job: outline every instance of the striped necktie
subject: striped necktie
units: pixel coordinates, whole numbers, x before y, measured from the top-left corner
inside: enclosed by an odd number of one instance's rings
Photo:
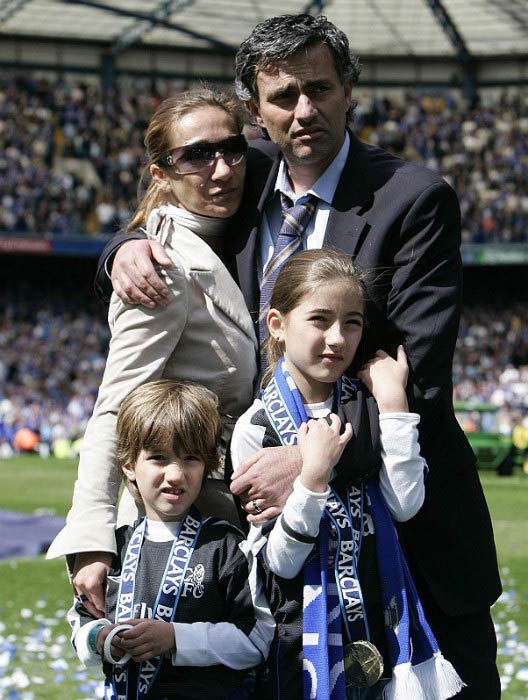
[[[290,199],[281,192],[282,216],[282,224],[275,245],[273,255],[263,272],[260,290],[259,335],[261,362],[261,368],[265,370],[267,363],[264,348],[265,342],[268,336],[268,332],[266,320],[270,305],[271,296],[276,279],[281,268],[289,257],[302,249],[302,235],[311,218],[317,203],[317,197],[309,195],[294,205]]]

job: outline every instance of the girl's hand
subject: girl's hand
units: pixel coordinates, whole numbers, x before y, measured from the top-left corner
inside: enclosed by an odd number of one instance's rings
[[[322,493],[327,490],[328,484],[333,468],[339,460],[345,446],[352,436],[352,426],[347,422],[344,432],[340,434],[341,422],[337,414],[330,414],[330,425],[324,418],[316,420],[312,419],[301,425],[298,431],[298,442],[303,463],[300,476],[301,482],[310,491]]]
[[[72,582],[76,596],[85,595],[88,599],[83,601],[83,606],[93,617],[98,618],[104,617],[105,611],[105,601],[107,582],[107,577],[112,559],[112,554],[107,552],[85,552],[76,554],[74,566]]]
[[[161,620],[149,619],[130,619],[125,623],[133,625],[133,629],[127,630],[119,635],[119,645],[120,649],[130,654],[133,660],[137,662],[144,661],[163,654],[167,652],[173,652],[176,648],[174,628],[172,624]]]
[[[395,360],[382,350],[378,350],[373,359],[366,363],[358,374],[358,376],[372,393],[377,402],[380,413],[393,412],[407,412],[409,407],[405,390],[409,373],[406,355],[402,345],[397,348],[397,359]]]

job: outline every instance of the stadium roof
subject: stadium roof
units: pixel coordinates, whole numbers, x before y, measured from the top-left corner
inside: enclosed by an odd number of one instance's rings
[[[274,15],[307,11],[324,14],[347,33],[354,52],[361,55],[454,56],[494,56],[508,54],[528,55],[528,3],[524,0],[392,0],[322,0],[315,2],[304,0],[1,0],[0,5],[0,36],[108,42],[113,52],[118,53],[131,45],[158,46],[212,50],[234,50],[257,22]]]

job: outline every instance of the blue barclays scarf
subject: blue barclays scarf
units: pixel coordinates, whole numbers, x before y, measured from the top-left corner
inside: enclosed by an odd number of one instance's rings
[[[380,489],[378,479],[370,479],[366,486],[375,531],[378,568],[381,585],[388,652],[392,669],[392,679],[383,691],[384,700],[447,700],[465,687],[452,665],[443,656],[426,618],[399,541],[396,528]],[[335,510],[344,504],[333,493],[322,519],[315,555],[310,558],[304,568],[303,611],[303,670],[304,700],[344,700],[346,696],[343,656],[342,620],[351,637],[350,641],[356,641],[357,626],[350,626],[350,621],[365,615],[358,578],[356,591],[351,595],[339,585],[337,559],[339,555],[339,546],[333,563],[328,554],[328,543],[337,536],[330,524],[335,522]],[[272,379],[262,393],[262,399],[269,419],[284,446],[296,444],[298,427],[309,420],[300,393],[281,359],[276,368]],[[338,403],[346,403],[354,386],[348,378],[342,377],[333,390]],[[347,609],[349,603],[357,606],[358,615],[349,615]],[[364,616],[363,626],[368,639],[368,622]],[[348,488],[349,513],[353,488]],[[361,516],[359,538],[362,531]],[[353,527],[357,524],[352,517]]]

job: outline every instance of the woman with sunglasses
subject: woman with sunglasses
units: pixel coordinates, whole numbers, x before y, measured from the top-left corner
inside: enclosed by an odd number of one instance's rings
[[[152,309],[125,304],[114,293],[109,308],[111,338],[106,367],[96,403],[84,436],[72,506],[65,525],[48,550],[48,559],[66,555],[73,570],[73,585],[89,612],[98,617],[103,613],[107,570],[116,548],[114,532],[116,524],[132,523],[138,513],[134,503],[125,491],[117,514],[120,480],[115,464],[116,416],[123,399],[137,386],[156,379],[175,378],[200,382],[217,394],[224,419],[224,440],[228,439],[235,419],[252,403],[257,348],[252,323],[241,293],[220,258],[225,230],[240,204],[244,181],[247,144],[242,133],[244,118],[242,108],[234,97],[206,88],[164,100],[151,119],[144,140],[149,160],[142,177],[150,174],[150,183],[128,227],[129,233],[144,227],[148,238],[161,242],[172,264],[163,271],[172,299],[169,305]],[[202,513],[236,519],[236,510],[222,479],[206,483],[199,506]]]

